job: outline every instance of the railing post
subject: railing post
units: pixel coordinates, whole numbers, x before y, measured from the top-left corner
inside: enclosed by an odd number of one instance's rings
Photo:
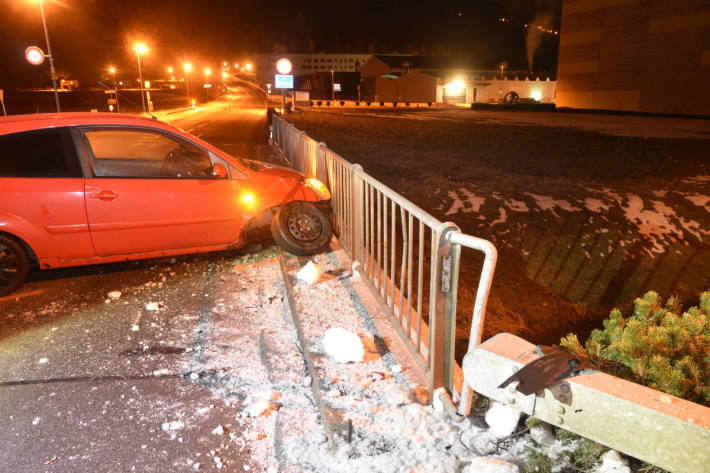
[[[362,263],[363,258],[362,253],[363,231],[364,207],[363,196],[364,190],[363,181],[359,174],[363,172],[362,165],[356,164],[352,166],[351,175],[351,186],[352,190],[351,199],[351,220],[353,232],[352,245],[352,258],[353,262],[357,261]]]
[[[434,300],[430,300],[430,319],[431,343],[429,350],[431,361],[430,394],[440,387],[445,387],[449,392],[453,392],[454,357],[455,343],[456,305],[460,251],[460,245],[452,244],[447,240],[446,235],[450,232],[460,230],[455,224],[448,222],[442,224],[436,231],[437,239],[436,246],[431,265],[432,283]]]

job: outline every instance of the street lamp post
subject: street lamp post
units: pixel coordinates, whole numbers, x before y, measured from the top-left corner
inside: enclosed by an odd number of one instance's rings
[[[205,68],[204,72],[205,76],[205,85],[206,97],[209,102],[210,97],[209,88],[208,86],[209,82],[209,75],[211,74],[211,70],[209,68]]]
[[[147,50],[146,46],[141,43],[136,43],[135,48],[137,58],[139,74],[139,78],[140,82],[139,89],[141,96],[143,114],[146,110],[145,105],[145,100],[143,92],[143,82],[141,65],[140,58],[141,54],[146,52]]]
[[[51,76],[53,85],[56,106],[57,112],[61,112],[57,86],[56,74],[50,42],[44,11],[43,4],[42,0],[39,0],[40,7],[43,24],[47,46],[48,56],[50,63]]]
[[[109,73],[110,73],[113,79],[114,90],[115,94],[116,106],[117,113],[120,113],[120,107],[118,97],[117,89],[118,85],[116,81],[116,70],[113,66],[109,68]]]
[[[185,63],[184,65],[185,77],[186,85],[186,89],[188,101],[188,105],[190,105],[189,81],[188,74],[192,67],[190,63]]]

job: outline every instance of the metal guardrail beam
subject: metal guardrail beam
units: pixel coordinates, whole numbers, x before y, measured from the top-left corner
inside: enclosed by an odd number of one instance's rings
[[[517,391],[513,384],[499,390],[499,385],[513,373],[538,357],[533,353],[534,345],[514,335],[501,333],[472,349],[465,357],[463,363],[464,378],[476,392],[547,422],[672,472],[685,473],[710,473],[710,408],[678,398],[644,386],[600,372],[573,377],[537,396],[533,394],[525,396]]]

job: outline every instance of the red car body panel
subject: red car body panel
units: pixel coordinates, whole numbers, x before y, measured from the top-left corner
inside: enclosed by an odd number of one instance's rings
[[[250,219],[274,207],[296,200],[317,202],[322,198],[305,184],[303,175],[285,168],[244,162],[187,133],[154,119],[107,113],[64,113],[0,117],[0,135],[56,127],[90,127],[101,126],[136,127],[161,131],[191,142],[223,159],[247,179],[106,178],[87,175],[83,178],[0,178],[0,230],[24,241],[34,253],[41,269],[91,264],[220,250],[238,247],[244,243],[244,233]]]

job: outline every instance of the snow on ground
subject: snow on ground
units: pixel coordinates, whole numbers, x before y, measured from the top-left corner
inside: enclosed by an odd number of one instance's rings
[[[532,212],[545,212],[556,218],[560,217],[560,212],[575,213],[584,211],[601,216],[604,220],[611,221],[613,212],[620,212],[628,228],[633,230],[626,240],[622,240],[622,245],[626,246],[638,241],[642,238],[648,243],[647,252],[659,254],[665,252],[669,242],[681,240],[691,236],[701,242],[710,241],[710,231],[695,218],[689,216],[687,206],[682,206],[670,196],[679,196],[695,205],[710,218],[710,195],[695,192],[691,193],[672,189],[655,190],[645,197],[635,193],[614,190],[607,187],[596,188],[588,186],[580,189],[584,193],[577,198],[560,199],[550,195],[528,192],[523,193],[514,197],[498,191],[492,192],[480,185],[470,184],[455,191],[450,191],[440,208],[447,208],[445,215],[454,215],[458,213],[479,213],[478,219],[485,219],[481,211],[485,206],[496,205],[498,216],[491,219],[490,226],[508,221],[507,209],[519,213]],[[704,176],[697,177],[701,182]]]
[[[386,318],[362,301],[347,270],[350,266],[342,251],[312,258],[325,272],[315,285],[299,281],[294,276],[301,265],[289,272],[308,353],[301,353],[277,259],[236,266],[233,271],[223,271],[214,279],[209,297],[210,303],[194,320],[193,342],[183,371],[187,380],[214,392],[214,405],[180,406],[169,413],[168,405],[155,411],[165,416],[157,428],[177,442],[219,404],[224,404],[226,415],[207,430],[212,441],[207,450],[189,451],[172,463],[176,468],[230,470],[239,456],[247,455],[250,471],[277,472],[357,473],[396,472],[462,472],[510,473],[524,471],[525,450],[534,444],[528,433],[519,434],[518,413],[499,405],[487,416],[490,426],[482,418],[452,419],[440,408],[421,403],[426,396],[426,381]],[[334,452],[329,447],[311,386],[320,384],[328,426],[332,427]],[[303,356],[310,356],[318,379],[310,379]]]
[[[449,209],[445,213],[445,215],[450,215],[458,213],[459,211],[464,212],[479,212],[480,208],[485,202],[486,198],[477,196],[465,188],[462,188],[455,192],[451,190],[448,194],[453,201]],[[460,193],[462,197],[458,197]]]

